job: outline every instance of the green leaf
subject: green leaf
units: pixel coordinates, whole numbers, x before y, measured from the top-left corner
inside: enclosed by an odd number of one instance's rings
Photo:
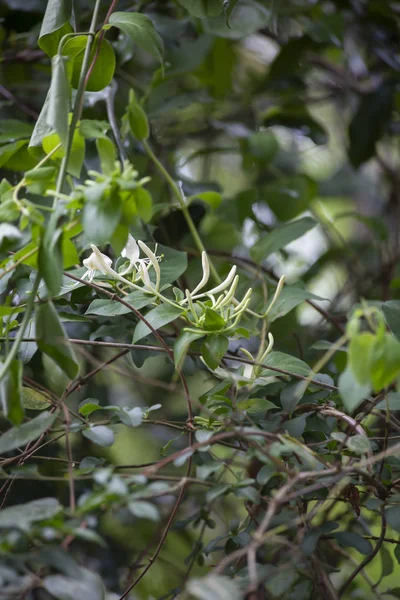
[[[205,336],[203,333],[197,333],[185,331],[183,330],[180,334],[174,345],[174,357],[175,365],[179,366],[187,352],[191,343],[192,342]]]
[[[371,451],[371,445],[368,438],[364,435],[360,435],[350,436],[346,443],[347,447],[353,452],[360,455]]]
[[[212,575],[207,575],[206,577],[200,578],[192,578],[187,584],[186,588],[188,592],[198,600],[225,600],[229,597],[229,600],[241,600],[243,597],[241,590],[232,579],[224,576]]]
[[[354,532],[343,531],[343,532],[332,533],[331,535],[334,537],[341,546],[348,547],[348,546],[353,547],[357,550],[362,554],[367,555],[372,552],[372,546],[369,540],[365,540],[362,536]]]
[[[349,128],[349,135],[350,145],[348,153],[351,164],[356,168],[368,160],[374,155],[376,144],[384,132],[385,127],[389,122],[393,108],[394,100],[395,87],[393,83],[386,80],[372,93],[367,95],[362,96],[358,109],[351,122]]]
[[[68,135],[69,116],[70,94],[69,76],[67,71],[68,59],[65,57],[57,54],[52,59],[52,76],[49,94],[48,107],[46,119],[50,128],[57,133],[64,148],[66,147]]]
[[[221,14],[223,9],[223,4],[222,0],[179,0],[179,2],[192,16],[200,18],[209,17],[215,17]]]
[[[339,392],[343,402],[343,404],[347,412],[352,413],[362,402],[369,394],[371,390],[371,386],[369,383],[361,384],[356,380],[352,371],[348,366],[345,371],[339,376]]]
[[[76,600],[80,599],[91,600],[106,600],[106,595],[103,583],[98,574],[83,568],[79,568],[78,573],[74,568],[74,576],[72,577],[61,575],[49,575],[45,577],[42,582],[42,586],[57,600]]]
[[[374,334],[367,332],[363,332],[352,337],[349,344],[348,350],[349,362],[349,366],[355,378],[360,385],[366,385],[371,379],[371,365],[372,357],[377,338]]]
[[[400,410],[400,393],[398,392],[390,392],[387,396],[387,398],[378,403],[375,407],[375,409],[381,410],[385,410],[385,412],[387,408],[391,411]]]
[[[156,522],[160,520],[160,515],[157,507],[150,503],[150,502],[134,500],[128,503],[128,508],[131,513],[135,516],[141,519],[147,519]]]
[[[114,26],[120,29],[126,34],[141,48],[159,60],[162,66],[163,62],[164,46],[161,38],[155,29],[150,18],[143,14],[137,13],[115,12],[111,14],[109,21],[110,25]]]
[[[311,202],[316,195],[318,189],[316,183],[311,178],[304,175],[297,175],[278,178],[276,182],[269,183],[261,188],[261,196],[275,214],[279,220],[286,221],[296,218],[308,208]]]
[[[151,194],[147,190],[142,187],[138,187],[134,192],[134,197],[136,205],[138,215],[145,223],[149,223],[152,217],[153,213],[153,204]]]
[[[300,133],[307,136],[316,144],[326,144],[328,140],[327,134],[323,126],[315,119],[311,115],[305,105],[296,103],[295,105],[285,106],[274,106],[268,109],[261,120],[264,126],[269,127],[278,125],[284,127],[296,130]]]
[[[95,299],[89,306],[85,314],[86,316],[91,314],[95,315],[112,317],[130,313],[132,312],[130,309],[114,300]],[[136,291],[124,297],[124,301],[128,303],[138,310],[148,305],[155,300],[152,295],[142,292]]]
[[[0,529],[15,528],[25,530],[29,530],[32,523],[43,521],[51,518],[58,514],[63,508],[56,498],[41,498],[27,503],[11,506],[0,510]]]
[[[114,442],[115,437],[113,431],[108,427],[100,425],[96,425],[82,431],[82,432],[85,437],[94,443],[100,446],[107,447],[111,446]]]
[[[22,148],[27,145],[27,140],[21,140],[13,142],[0,146],[0,167],[6,165],[9,160]]]
[[[85,156],[85,139],[80,133],[79,129],[76,129],[74,133],[71,150],[67,167],[68,173],[79,179],[82,166]],[[60,139],[57,133],[53,133],[43,138],[42,143],[43,150],[48,154],[53,151],[60,142]],[[53,154],[51,158],[56,161],[61,160],[64,156],[65,153],[63,148],[61,148]]]
[[[107,176],[113,172],[115,168],[115,164],[117,156],[115,145],[112,140],[107,137],[101,137],[96,140],[96,147],[99,155],[101,167],[102,172]]]
[[[56,310],[52,302],[40,303],[36,310],[36,329],[37,341],[39,349],[50,357],[66,374],[71,379],[75,378],[79,371],[79,366],[65,331],[60,321]]]
[[[86,201],[82,220],[85,236],[88,241],[95,244],[102,245],[110,241],[120,220],[122,212],[122,208],[120,198],[118,194],[109,194],[107,190],[108,186],[107,182],[102,182],[85,189]]]
[[[192,196],[188,198],[188,202],[195,199],[199,199],[208,204],[213,210],[217,209],[220,205],[222,201],[222,197],[220,193],[213,191],[204,191],[206,192],[201,192]]]
[[[385,334],[382,339],[378,339],[374,346],[371,359],[370,372],[370,376],[374,392],[378,392],[392,383],[400,374],[400,342],[397,341],[392,334]]]
[[[100,39],[97,35],[90,51],[89,64],[92,64],[93,58],[97,55],[95,64],[86,86],[86,91],[100,91],[109,85],[112,80],[115,71],[116,61],[115,54],[112,46],[108,40],[103,39],[98,53],[98,48]],[[77,89],[79,84],[83,60],[87,43],[88,36],[82,35],[68,39],[63,46],[62,51],[63,56],[67,56],[71,59],[72,69],[71,83],[73,88]]]
[[[252,157],[263,163],[270,163],[276,155],[279,149],[279,144],[274,133],[267,131],[259,131],[251,134],[246,141],[246,148]]]
[[[389,301],[382,304],[382,311],[386,322],[389,327],[396,338],[400,340],[400,300],[392,300],[394,301]]]
[[[209,336],[204,340],[202,347],[202,356],[205,362],[211,370],[215,370],[219,365],[222,358],[225,354],[228,348],[229,344],[229,340],[226,336],[222,335],[215,335]]]
[[[279,407],[274,404],[270,401],[264,398],[247,398],[249,399],[239,401],[236,405],[239,410],[243,410],[250,414],[264,413],[272,409],[278,409]]]
[[[51,128],[48,124],[48,112],[49,106],[50,88],[45,100],[31,136],[28,147],[30,154],[38,160],[44,157],[44,152],[42,148],[42,143],[44,138],[50,134]]]
[[[13,225],[6,223],[0,223],[0,252],[3,252],[7,250],[11,247],[17,242],[21,240],[22,235],[18,228]]]
[[[274,367],[302,375],[306,376],[310,375],[311,371],[310,367],[303,361],[293,356],[277,351],[273,351],[268,354],[266,358],[263,362],[263,366],[269,367]],[[276,376],[280,374],[278,372],[265,369],[263,369],[261,376],[263,377],[275,375]]]
[[[268,314],[268,321],[271,322],[286,315],[297,306],[306,300],[310,299],[318,301],[325,300],[325,299],[313,294],[305,289],[293,286],[284,286],[277,300]],[[270,301],[272,301],[272,297]]]
[[[181,252],[171,248],[158,244],[158,254],[164,255],[160,264],[161,272],[161,286],[174,282],[187,270],[187,256],[185,252]]]
[[[226,323],[223,317],[216,311],[208,307],[207,306],[204,317],[205,316],[203,325],[205,330],[212,331],[217,331],[226,327]]]
[[[301,237],[306,233],[317,225],[317,222],[313,219],[309,217],[305,217],[278,227],[277,227],[272,231],[264,235],[251,249],[251,256],[256,262],[260,262],[266,259],[269,255],[282,249],[291,242]]]
[[[13,360],[10,365],[7,371],[0,382],[0,398],[2,409],[6,418],[14,425],[18,425],[22,422],[24,415],[21,393],[22,383],[22,363],[18,360]]]
[[[22,387],[21,396],[22,394],[22,403],[24,408],[30,410],[37,410],[41,411],[50,407],[51,403],[48,397],[40,392],[31,388],[26,387]]]
[[[155,330],[177,319],[182,314],[183,310],[167,304],[161,304],[148,312],[145,316],[146,319]],[[148,335],[152,332],[142,320],[137,325],[134,332],[132,343],[135,343],[147,335]]]
[[[109,123],[106,121],[91,119],[81,119],[79,127],[79,130],[82,136],[88,139],[104,139],[107,137],[106,135],[110,127]]]
[[[38,261],[39,271],[45,282],[50,296],[56,296],[59,292],[62,284],[63,274],[62,239],[63,233],[61,229],[54,230],[49,225],[46,229],[39,248]]]
[[[0,455],[9,452],[36,440],[51,427],[57,416],[57,412],[51,413],[47,411],[42,413],[28,422],[24,423],[21,425],[10,429],[0,436]]]
[[[48,56],[52,57],[57,53],[59,43],[64,35],[74,32],[73,26],[74,18],[73,11],[72,0],[48,0],[45,14],[43,20],[39,36],[38,45]]]
[[[129,102],[128,106],[127,111],[128,120],[131,132],[135,138],[140,141],[145,140],[149,137],[149,125],[147,117],[145,112],[142,107],[137,100],[134,92],[131,88],[129,95]]]

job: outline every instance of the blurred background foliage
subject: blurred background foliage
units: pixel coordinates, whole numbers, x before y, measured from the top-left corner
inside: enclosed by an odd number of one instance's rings
[[[151,125],[151,144],[158,158],[181,183],[185,195],[196,197],[189,208],[207,249],[223,276],[233,262],[243,268],[242,288],[250,286],[262,298],[261,271],[271,287],[283,273],[288,283],[304,287],[326,300],[302,305],[271,324],[277,349],[313,364],[321,354],[312,345],[318,340],[334,341],[351,307],[362,299],[383,301],[400,299],[399,240],[400,193],[399,144],[400,3],[388,0],[239,0],[226,2],[185,0],[133,1],[119,0],[119,11],[140,11],[149,16],[165,44],[165,72],[163,77],[157,61],[115,28],[106,33],[117,57],[113,88],[85,94],[84,119],[110,120],[110,101],[118,122],[124,113],[131,87],[142,100]],[[47,95],[52,63],[38,47],[37,40],[47,0],[2,0],[0,7],[0,175],[15,185],[24,171],[36,164],[27,149],[31,131]],[[72,407],[86,398],[96,398],[104,405],[163,405],[157,416],[179,422],[185,419],[185,403],[174,383],[172,368],[164,356],[134,351],[118,362],[118,369],[103,371],[71,397]],[[159,524],[116,511],[99,518],[98,530],[108,543],[107,549],[89,539],[78,542],[73,552],[87,567],[100,573],[110,590],[119,590],[122,573],[127,580],[134,575],[142,556],[160,533]],[[178,206],[171,208],[170,191],[137,141],[128,135],[124,149],[142,177],[149,174],[154,210],[151,226],[155,239],[164,245],[188,252],[187,281],[195,283],[199,268],[199,256]],[[101,448],[80,435],[72,436],[74,454],[105,459],[115,466],[159,460],[160,445],[166,453],[184,446],[179,434],[166,427],[149,425],[141,428],[120,430],[111,449]],[[164,598],[182,580],[197,533],[182,526],[193,513],[188,508],[177,520],[158,561],[131,597]],[[66,323],[71,338],[128,340],[136,323],[129,317],[91,321],[84,318]],[[6,506],[55,494],[65,502],[68,494],[64,482],[30,480],[27,466],[25,480],[17,478],[7,493]],[[312,216],[319,224],[278,252],[264,256],[267,233],[300,216]],[[34,355],[27,368],[28,376],[59,394],[67,383],[62,373],[42,355]],[[192,397],[198,397],[213,385],[212,377],[189,358],[186,365]],[[222,501],[217,520],[226,523],[244,516],[244,510],[230,497]],[[86,31],[92,14],[93,1],[75,1],[77,31]],[[91,355],[79,350],[82,365],[104,360],[114,352],[95,348]],[[99,167],[94,141],[87,142],[84,171]],[[91,298],[90,289],[80,288],[72,293],[73,304],[87,307]],[[272,588],[265,597],[309,598],[309,591],[294,590],[278,597]],[[26,291],[26,273],[21,269],[13,283],[21,298]],[[58,475],[58,463],[47,462],[40,472],[49,477]],[[370,597],[363,583],[359,583],[348,598]],[[397,586],[396,578],[389,567],[383,589]],[[343,371],[343,353],[336,355],[333,374]],[[391,545],[383,559],[383,568],[394,559]],[[62,440],[48,452],[57,456],[64,451]],[[374,564],[368,573],[378,580],[381,566]],[[210,568],[195,564],[193,574],[205,574]],[[257,339],[249,340],[248,350],[257,350]],[[80,494],[87,490],[84,480],[76,485]],[[7,278],[3,279],[0,291],[7,295]],[[28,598],[48,598],[40,591]],[[204,543],[216,537],[211,528]],[[205,192],[215,191],[219,195],[200,197]],[[109,3],[103,3],[101,10],[104,18]],[[161,387],[150,385],[156,379]]]

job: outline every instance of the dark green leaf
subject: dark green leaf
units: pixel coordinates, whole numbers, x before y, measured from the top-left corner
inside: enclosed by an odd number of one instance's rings
[[[148,312],[145,316],[145,318],[155,330],[177,319],[182,314],[182,310],[168,304],[161,304]],[[137,325],[134,333],[132,343],[135,343],[147,335],[148,335],[152,332],[142,320]]]
[[[137,100],[134,91],[130,90],[129,98],[129,102],[127,112],[130,129],[134,137],[140,141],[145,140],[149,137],[149,125],[147,117],[145,112],[142,107]]]
[[[10,365],[7,371],[0,382],[0,397],[2,409],[5,416],[9,421],[15,425],[19,425],[23,421],[24,411],[22,401],[22,396],[21,392],[22,386],[22,363],[18,360],[13,360]]]
[[[260,262],[266,259],[271,254],[282,249],[291,242],[301,237],[311,229],[316,226],[317,222],[308,216],[303,218],[299,219],[278,227],[269,233],[265,234],[251,249],[251,255],[256,262]]]
[[[51,358],[66,374],[71,379],[75,378],[79,370],[79,365],[59,318],[53,303],[49,300],[48,302],[40,304],[36,310],[36,328],[37,342],[40,350]]]
[[[0,436],[0,455],[16,449],[38,439],[45,431],[51,427],[57,416],[56,412],[46,412],[17,427],[11,428]]]
[[[111,15],[109,21],[110,25],[114,26],[120,29],[125,33],[140,47],[159,60],[162,65],[163,60],[164,48],[162,39],[154,28],[152,21],[146,15],[139,13],[115,12]]]
[[[16,528],[28,531],[32,523],[47,520],[58,514],[62,509],[62,507],[56,498],[42,498],[23,504],[19,504],[5,508],[0,511],[0,528]]]
[[[112,317],[130,313],[132,312],[129,308],[121,304],[114,300],[109,300],[97,299],[92,301],[85,314],[88,315],[92,314],[95,315]],[[138,310],[150,304],[154,299],[154,297],[147,293],[136,291],[124,297],[124,301],[128,303]]]
[[[339,392],[347,412],[351,413],[357,408],[368,395],[371,390],[370,384],[360,384],[355,378],[350,368],[348,368],[339,376]]]
[[[384,315],[387,324],[396,338],[400,340],[400,300],[392,300],[394,301],[389,301],[382,304],[382,311]]]
[[[73,578],[62,575],[48,575],[43,580],[43,586],[52,596],[58,600],[76,600],[80,599],[91,600],[106,600],[106,593],[101,579],[98,574],[83,568],[79,568],[79,575],[75,574]]]
[[[67,70],[68,58],[57,54],[52,58],[52,77],[48,103],[47,116],[46,115],[47,123],[51,129],[57,133],[62,144],[65,148],[67,143],[68,131],[69,103],[70,105],[70,91],[69,78]]]
[[[393,108],[395,87],[392,82],[384,81],[377,90],[370,94],[362,96],[358,109],[350,124],[349,131],[350,146],[349,151],[349,159],[353,166],[357,168],[363,163],[370,159],[375,154],[375,147],[377,142],[383,134],[385,127],[390,119]]]
[[[108,40],[103,39],[101,43],[100,50],[98,50],[99,41],[99,37],[97,37],[91,48],[90,53],[89,64],[91,64],[96,55],[96,61],[86,86],[86,91],[100,91],[109,85],[113,77],[116,63],[115,54],[112,46]],[[84,55],[87,43],[88,37],[84,35],[67,39],[62,49],[62,54],[70,58],[72,63],[71,85],[76,89],[78,88]]]
[[[304,175],[298,175],[289,177],[282,177],[275,182],[266,185],[262,187],[261,192],[262,197],[280,221],[287,221],[295,218],[306,210],[317,193],[317,185],[312,179]]]
[[[182,331],[179,336],[174,345],[174,357],[175,365],[178,366],[181,364],[182,360],[186,354],[192,341],[194,341],[200,338],[204,337],[204,334],[184,331]]]
[[[362,554],[366,555],[370,554],[372,550],[372,546],[370,541],[365,539],[360,535],[354,532],[342,531],[344,532],[332,533],[333,536],[341,546],[349,547],[347,546],[353,547],[357,550]]]
[[[102,171],[105,175],[109,175],[113,172],[115,168],[115,164],[117,157],[115,145],[112,140],[107,137],[99,137],[96,141],[96,145],[100,160],[101,167]]]
[[[47,6],[40,31],[38,44],[45,53],[52,57],[58,52],[58,46],[63,36],[73,32],[74,15],[73,14],[72,0],[49,0]]]
[[[222,335],[214,335],[206,338],[203,343],[202,348],[202,356],[204,360],[210,369],[215,370],[219,365],[222,358],[227,351],[229,344],[229,340],[226,336]]]
[[[203,18],[206,17],[215,17],[221,14],[223,8],[223,4],[222,0],[179,0],[180,4],[185,8],[186,8],[189,13],[195,17]]]
[[[268,314],[268,321],[271,322],[288,314],[294,308],[306,300],[309,299],[320,301],[325,299],[315,295],[305,289],[294,286],[284,286],[278,298]]]
[[[50,224],[46,229],[39,248],[38,261],[40,273],[44,280],[50,296],[56,296],[59,292],[62,284],[63,274],[62,241],[63,233],[61,229],[54,230]]]

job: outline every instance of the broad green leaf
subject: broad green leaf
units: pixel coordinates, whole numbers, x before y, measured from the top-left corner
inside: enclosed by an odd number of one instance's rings
[[[32,125],[16,119],[4,119],[0,124],[0,144],[21,139],[25,139],[30,137],[32,133],[33,129]]]
[[[95,298],[89,306],[85,314],[88,315],[95,315],[112,317],[130,313],[132,312],[129,308],[114,300],[96,299]],[[148,305],[154,301],[154,297],[150,294],[143,292],[136,291],[124,297],[124,301],[128,303],[138,310]]]
[[[186,271],[188,262],[187,261],[187,256],[185,252],[181,252],[160,244],[159,243],[157,253],[163,256],[160,266],[161,270],[161,286],[174,282]],[[153,249],[153,245],[149,247]]]
[[[400,342],[391,334],[385,334],[383,338],[375,343],[372,354],[370,368],[370,375],[373,391],[378,392],[393,382],[400,374]],[[367,369],[367,364],[365,368]]]
[[[205,312],[203,325],[205,330],[212,331],[217,331],[226,327],[226,323],[223,317],[216,311],[208,307],[207,307]]]
[[[41,168],[34,169],[26,172],[24,177],[27,184],[38,181],[47,180],[53,180],[55,175],[57,171],[55,167],[39,167]]]
[[[278,125],[284,127],[295,130],[304,135],[306,135],[316,144],[326,144],[328,140],[327,132],[323,126],[315,119],[311,115],[305,105],[297,103],[289,106],[274,106],[269,108],[263,116],[262,121],[264,126],[269,127]]]
[[[150,18],[143,14],[139,13],[115,12],[111,14],[109,21],[110,25],[114,26],[120,29],[126,34],[140,47],[159,60],[162,66],[163,61],[164,47],[162,39],[156,31]]]
[[[134,500],[128,503],[128,508],[131,513],[135,516],[141,519],[147,519],[156,522],[160,520],[160,515],[157,507],[149,502],[143,501]]]
[[[347,369],[339,376],[339,392],[343,402],[343,404],[347,412],[352,413],[362,402],[369,394],[371,391],[371,386],[369,383],[361,384],[356,380],[352,371],[348,366]]]
[[[135,190],[134,195],[137,211],[138,216],[142,219],[144,223],[149,223],[153,215],[153,203],[151,195],[144,187],[140,187]]]
[[[395,530],[400,532],[400,513],[399,506],[389,506],[385,511],[385,513],[386,519],[389,525]]]
[[[348,350],[349,362],[349,366],[357,381],[362,385],[367,384],[371,379],[371,363],[375,345],[377,340],[377,336],[368,332],[363,332],[352,337],[349,344]]]
[[[275,181],[266,185],[261,188],[261,196],[275,214],[280,221],[287,221],[295,218],[306,210],[317,193],[317,185],[311,178],[304,175],[297,175],[289,177],[282,177]]]
[[[37,410],[41,411],[48,408],[52,405],[48,397],[40,392],[31,388],[26,387],[22,387],[21,395],[22,397],[22,403],[24,408],[30,410]]]
[[[263,364],[264,368],[269,366],[277,368],[297,374],[305,376],[310,375],[311,371],[310,367],[303,361],[293,356],[277,351],[273,351],[264,359]],[[268,370],[269,369],[263,370],[260,376],[264,377],[273,375],[277,376],[280,374],[276,371]]]
[[[99,155],[101,167],[102,172],[106,175],[110,175],[114,171],[116,162],[117,156],[115,145],[111,139],[107,137],[99,137],[96,141],[96,147]]]
[[[44,280],[51,297],[57,295],[61,287],[63,275],[62,238],[63,233],[61,229],[54,230],[50,224],[46,229],[39,248],[38,263],[40,273]]]
[[[96,60],[95,64],[86,86],[86,91],[100,91],[109,85],[114,75],[116,62],[114,50],[112,46],[108,40],[103,39]],[[72,70],[71,83],[73,88],[77,89],[79,84],[83,60],[88,38],[87,36],[83,35],[67,39],[62,49],[62,54],[70,58],[72,63]],[[91,64],[98,51],[99,37],[96,37],[90,52],[89,64]]]
[[[213,209],[217,209],[220,205],[222,201],[222,197],[220,193],[213,191],[204,191],[206,192],[201,192],[192,196],[188,199],[188,203],[192,199],[199,199],[207,204]]]
[[[233,580],[227,577],[212,574],[199,579],[193,578],[188,582],[186,588],[188,592],[198,600],[225,600],[229,597],[229,600],[241,600],[243,597],[241,590]]]
[[[97,120],[93,119],[81,119],[79,126],[79,130],[82,136],[88,139],[99,139],[106,138],[106,135],[110,127],[109,123],[106,121]]]
[[[250,414],[255,413],[260,413],[260,412],[264,413],[269,410],[274,409],[280,408],[274,404],[270,401],[264,398],[247,398],[249,399],[239,401],[236,405],[239,410],[243,410]]]
[[[382,304],[382,311],[386,322],[389,327],[396,338],[400,340],[400,300],[392,300],[394,301],[389,301]]]
[[[306,300],[310,299],[320,301],[325,299],[313,294],[305,289],[294,286],[284,286],[278,298],[268,314],[268,321],[271,322],[288,314],[294,308]]]
[[[260,262],[266,259],[269,255],[282,249],[291,242],[301,237],[306,233],[317,225],[317,222],[313,219],[309,217],[305,217],[278,227],[269,233],[264,234],[262,238],[251,248],[251,256],[256,262]]]
[[[400,393],[398,392],[390,392],[387,396],[387,398],[378,403],[375,407],[375,409],[381,410],[385,410],[385,412],[387,408],[391,411],[395,411],[400,410]]]
[[[22,148],[27,145],[27,140],[19,140],[14,142],[13,142],[0,146],[0,167],[7,164],[8,161]]]
[[[74,577],[62,575],[48,575],[43,578],[42,587],[57,600],[106,600],[106,592],[102,580],[98,574],[83,568],[79,568],[78,574],[74,569]]]
[[[50,89],[47,116],[47,123],[51,129],[57,133],[64,148],[66,147],[68,134],[69,111],[70,103],[70,92],[69,77],[67,69],[68,67],[68,58],[57,54],[52,59],[52,76]]]
[[[127,111],[128,120],[131,132],[135,138],[140,141],[145,140],[149,137],[149,125],[147,117],[145,112],[142,107],[137,100],[134,92],[131,88],[129,95],[129,102],[128,106]]]
[[[42,147],[42,143],[45,137],[51,133],[51,128],[48,124],[48,114],[49,106],[50,88],[49,90],[36,123],[29,142],[28,149],[32,156],[38,160],[44,157],[45,153]]]
[[[79,370],[79,365],[76,358],[65,331],[60,321],[56,310],[50,299],[48,302],[40,304],[36,310],[36,328],[37,342],[40,350],[51,358],[66,374],[71,379],[75,378]]]
[[[229,18],[228,24],[226,16],[223,12],[218,17],[210,17],[204,21],[204,28],[206,32],[216,36],[235,40],[244,38],[264,28],[269,27],[270,21],[270,11],[259,2],[251,0],[241,0],[233,6]]]
[[[57,412],[51,413],[47,411],[19,426],[11,428],[1,435],[0,436],[0,454],[4,454],[16,449],[36,440],[51,427],[57,416]]]
[[[33,357],[37,350],[37,346],[36,341],[30,342],[26,341],[21,343],[19,349],[18,353],[18,357],[22,362],[23,364],[27,364]],[[26,328],[24,337],[28,339],[30,338],[34,340],[36,339],[36,332],[35,321],[33,317],[29,322]],[[1,310],[0,315],[1,317]]]
[[[380,138],[383,134],[386,126],[390,120],[391,115],[394,105],[395,86],[385,78],[380,86],[373,93],[366,95],[362,95],[358,109],[350,123],[349,130],[350,147],[348,152],[350,161],[354,167],[358,167],[363,163],[370,159],[375,153],[375,147]]]
[[[74,133],[71,150],[67,167],[67,172],[75,177],[79,178],[80,176],[82,165],[85,158],[85,139],[77,128]],[[60,142],[60,139],[57,133],[53,133],[44,137],[42,141],[42,147],[46,154],[48,154],[55,149]],[[61,148],[53,154],[51,158],[52,160],[57,161],[61,160],[64,155],[64,149]]]
[[[205,336],[203,333],[196,333],[192,332],[182,331],[179,336],[174,345],[174,357],[175,365],[179,366],[186,355],[188,350],[191,343],[192,342]]]
[[[278,152],[279,148],[279,144],[274,134],[268,131],[260,131],[251,134],[246,141],[246,148],[252,157],[263,163],[270,163]]]
[[[353,435],[355,436],[350,436],[346,442],[347,447],[353,452],[358,454],[362,454],[367,453],[371,451],[371,445],[367,436],[365,435]]]
[[[96,444],[105,447],[111,446],[114,442],[115,437],[113,431],[108,427],[100,425],[96,425],[82,431],[83,435],[91,441]]]
[[[177,319],[182,314],[183,310],[167,304],[161,304],[148,312],[145,316],[146,321],[156,330]],[[143,321],[139,321],[134,332],[132,343],[135,343],[147,335],[151,334],[151,331]]]
[[[204,360],[210,369],[215,370],[219,365],[222,358],[227,351],[229,344],[229,340],[226,336],[222,335],[214,335],[212,336],[208,336],[204,341],[202,347],[202,356]]]
[[[24,415],[21,390],[22,386],[22,363],[18,360],[13,360],[10,366],[0,382],[0,397],[2,410],[6,418],[14,425],[18,425],[22,422]]]
[[[15,528],[27,531],[33,523],[47,520],[60,513],[63,508],[56,498],[41,498],[27,503],[14,505],[0,510],[0,529]]]
[[[215,17],[221,14],[223,9],[223,0],[179,0],[179,2],[189,13],[195,17],[201,18],[208,17]]]
[[[17,242],[21,240],[22,235],[18,228],[8,223],[0,223],[0,253],[8,250]]]
[[[341,546],[348,547],[348,546],[353,547],[361,553],[365,555],[370,554],[372,550],[372,546],[370,541],[363,538],[362,536],[354,532],[345,531],[341,532],[335,532],[331,534]]]
[[[98,183],[86,189],[86,201],[83,214],[82,222],[86,239],[91,243],[102,245],[110,241],[121,217],[122,210],[120,198],[118,194],[109,194],[107,190],[107,182],[103,183]]]
[[[63,36],[73,32],[74,17],[72,0],[48,0],[47,5],[40,32],[38,42],[39,46],[48,56],[53,57],[58,51],[58,46]]]

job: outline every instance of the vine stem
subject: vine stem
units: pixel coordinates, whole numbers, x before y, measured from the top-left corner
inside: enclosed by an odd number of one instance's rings
[[[96,0],[91,22],[82,64],[81,72],[76,95],[74,108],[71,123],[69,128],[66,148],[64,157],[63,157],[57,182],[56,192],[60,193],[64,184],[67,171],[68,162],[72,147],[73,139],[76,127],[81,115],[83,104],[83,99],[86,83],[86,77],[89,66],[90,53],[95,33],[101,1],[102,0]],[[57,197],[54,200],[53,208],[55,208]]]
[[[178,186],[162,163],[159,160],[154,153],[146,140],[142,140],[143,146],[149,157],[154,163],[162,174],[170,186],[172,191],[178,202],[185,219],[193,238],[199,252],[207,252],[202,241],[185,202],[181,192]],[[212,261],[209,258],[210,270],[213,278],[217,284],[221,283],[221,279]]]
[[[18,332],[13,345],[4,362],[2,365],[0,372],[0,382],[4,376],[9,368],[12,362],[16,356],[21,343],[23,340],[25,331],[32,314],[34,306],[34,301],[40,284],[41,278],[40,274],[37,272],[30,296],[27,303],[25,313]]]

